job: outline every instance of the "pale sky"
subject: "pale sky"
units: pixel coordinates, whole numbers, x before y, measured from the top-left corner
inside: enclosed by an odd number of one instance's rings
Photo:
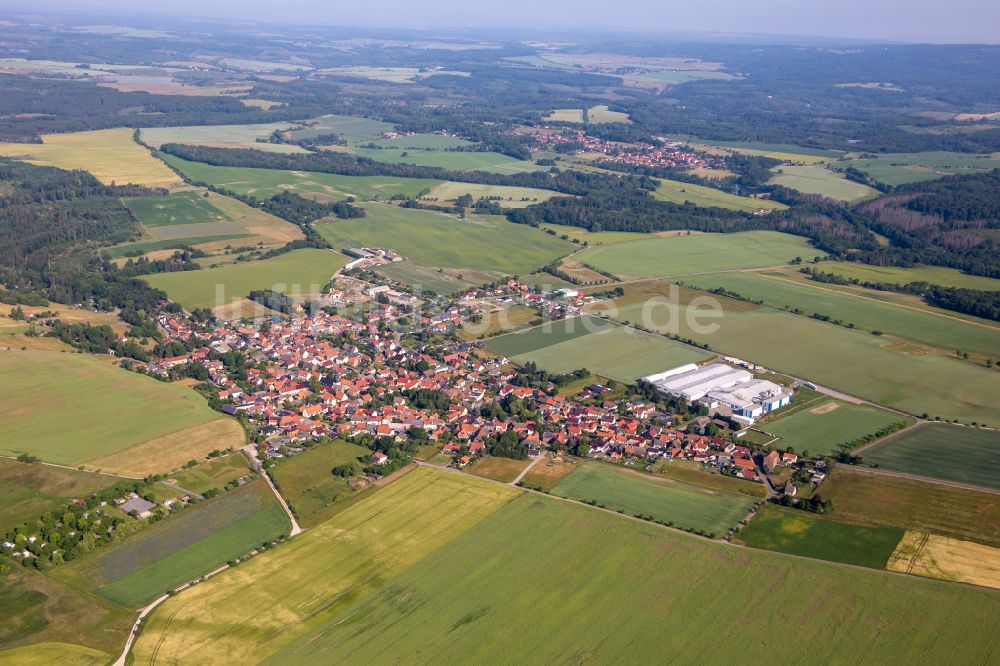
[[[845,37],[912,42],[1000,42],[1000,0],[743,0],[706,0],[679,2],[672,0],[374,0],[359,2],[355,0],[199,0],[39,0],[29,4],[0,0],[0,8],[13,12],[44,11],[147,12],[182,17],[202,17],[281,21],[286,23],[405,28],[516,27],[553,29],[608,28]]]

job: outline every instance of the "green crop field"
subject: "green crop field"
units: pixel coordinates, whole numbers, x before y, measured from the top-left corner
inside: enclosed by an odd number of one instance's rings
[[[614,315],[617,320],[641,321],[652,330],[668,332],[709,344],[713,350],[755,362],[776,371],[783,372],[917,415],[925,412],[945,418],[1000,424],[1000,407],[992,398],[1000,389],[1000,372],[946,355],[927,353],[910,354],[911,348],[889,339],[769,308],[715,296],[724,314],[721,318],[701,319],[696,331],[691,325],[699,320],[688,321],[693,309],[686,304],[699,293],[682,287],[676,315],[667,308],[647,310],[648,316],[643,320],[644,303],[628,303],[627,297]]]
[[[662,478],[607,464],[588,462],[580,466],[551,490],[554,495],[585,501],[596,501],[598,505],[630,515],[648,516],[658,521],[671,523],[678,528],[695,530],[720,538],[744,518],[756,500],[741,494],[717,490]]]
[[[506,208],[521,208],[545,201],[559,193],[553,191],[535,188],[495,185],[474,184],[448,181],[436,186],[426,196],[443,202],[452,202],[457,198],[466,194],[471,195],[475,201],[483,198],[492,199],[498,204]]]
[[[397,575],[473,527],[518,494],[516,490],[469,476],[420,467],[285,544],[169,599],[150,616],[134,648],[135,664],[169,661],[263,661],[312,629],[319,627],[357,601],[387,585]]]
[[[203,493],[212,489],[221,489],[229,482],[247,476],[250,472],[248,459],[243,453],[237,452],[228,455],[215,458],[189,469],[184,470],[174,475],[172,482],[188,491]]]
[[[38,464],[29,464],[7,459],[0,459],[0,484],[4,489],[0,496],[0,533],[5,533],[10,528],[36,518],[44,513],[62,509],[72,501],[111,486],[122,479],[116,477]]]
[[[681,204],[688,202],[701,207],[713,207],[750,212],[760,209],[777,210],[787,209],[786,205],[778,202],[739,196],[711,187],[671,180],[660,179],[660,185],[653,193],[657,199]]]
[[[445,149],[472,146],[472,142],[455,137],[439,134],[416,134],[414,135],[403,135],[392,138],[380,139],[366,143],[370,143],[382,148],[388,148],[406,150],[441,150]]]
[[[363,447],[338,440],[331,443],[319,445],[278,463],[271,470],[272,476],[277,483],[283,496],[298,519],[305,522],[328,506],[349,496],[354,493],[347,479],[334,476],[331,471],[334,467],[369,456],[371,452]]]
[[[491,282],[503,276],[502,272],[486,272],[463,269],[453,269],[447,270],[419,265],[409,261],[404,261],[382,265],[377,269],[377,273],[410,286],[421,292],[432,291],[439,294],[453,294],[464,291],[472,286],[476,286]]]
[[[361,141],[377,139],[380,134],[393,131],[396,127],[389,123],[361,117],[336,115],[330,114],[303,122],[305,128],[293,130],[287,133],[292,139],[297,140],[333,133],[348,141]]]
[[[823,264],[819,267],[822,271],[861,281],[880,282],[905,285],[911,282],[923,281],[940,286],[991,291],[1000,291],[1000,280],[993,278],[966,274],[951,268],[931,266],[923,266],[911,268],[883,267],[853,262],[832,262]]]
[[[154,227],[195,224],[210,222],[227,221],[228,217],[212,205],[209,199],[196,192],[175,192],[164,196],[148,197],[129,197],[121,200],[145,227]]]
[[[140,531],[118,543],[93,552],[53,570],[52,575],[62,581],[126,607],[138,607],[177,586],[248,552],[262,543],[288,533],[291,525],[264,480],[257,480],[209,500],[201,502]]]
[[[506,174],[511,174],[542,170],[546,168],[529,161],[520,160],[500,153],[485,152],[431,150],[376,149],[356,147],[351,151],[354,154],[381,162],[407,164],[422,166],[440,167],[451,170],[472,170]]]
[[[951,426],[942,424],[923,424],[865,450],[861,455],[866,463],[877,463],[881,468],[992,488],[1000,488],[1000,433],[968,427]],[[990,395],[994,397],[999,394],[995,391]]]
[[[708,359],[708,354],[685,346],[658,335],[646,333],[629,327],[613,325],[588,317],[560,321],[551,326],[543,326],[490,339],[486,344],[489,351],[507,356],[517,363],[534,362],[540,367],[555,373],[567,373],[584,367],[596,374],[621,381],[632,382],[655,371]]]
[[[870,525],[889,525],[1000,547],[1000,494],[983,492],[902,477],[867,472],[863,469],[840,464],[818,490],[822,497],[832,500],[834,508],[833,516],[838,520]]]
[[[737,537],[751,547],[837,562],[882,569],[906,531],[898,527],[883,526],[873,527],[844,523],[818,517],[804,511],[782,508],[772,505],[764,505],[745,528],[738,533]]]
[[[853,404],[838,400],[823,397],[802,408],[756,427],[780,438],[772,447],[781,450],[791,446],[798,454],[807,451],[811,455],[831,455],[837,452],[839,446],[877,432],[882,428],[906,420],[903,416],[870,406]]]
[[[0,375],[5,379],[0,385],[0,454],[12,456],[28,453],[48,462],[75,465],[193,426],[219,420],[221,415],[210,409],[202,396],[185,386],[166,384],[145,376],[123,370],[88,356],[42,352],[20,351],[0,354]]]
[[[0,576],[0,615],[4,620],[0,625],[0,663],[39,666],[55,663],[81,664],[109,664],[120,651],[134,620],[133,613],[112,605],[97,597],[79,591],[30,568],[16,566],[7,574]]]
[[[533,352],[546,347],[555,345],[593,334],[606,334],[616,329],[616,324],[594,317],[585,316],[565,319],[547,323],[545,325],[491,339],[487,346],[493,353],[511,357]]]
[[[307,153],[307,150],[297,145],[260,142],[256,139],[266,139],[276,131],[299,127],[296,123],[278,122],[276,123],[237,125],[214,125],[147,128],[140,130],[140,137],[143,142],[152,147],[158,149],[164,144],[173,143],[228,148],[240,148],[283,153]]]
[[[665,237],[657,236],[635,241],[588,248],[575,257],[580,261],[617,275],[632,276],[671,276],[727,270],[770,267],[786,264],[797,257],[810,258],[819,253],[805,238],[769,231],[753,231],[728,234],[696,234]]]
[[[814,194],[833,199],[851,203],[878,196],[878,191],[865,185],[846,179],[843,175],[824,166],[812,165],[787,165],[773,168],[774,175],[767,183],[780,185],[804,194]]]
[[[351,605],[271,658],[271,663],[458,663],[647,663],[668,660],[677,663],[744,663],[786,655],[790,661],[813,663],[990,661],[994,637],[984,630],[1000,612],[1000,593],[833,565],[704,542],[646,524],[545,497],[527,496],[517,499],[392,580],[376,594]],[[142,636],[139,642],[149,646],[160,636]],[[148,651],[137,652],[137,663],[146,663]],[[166,661],[178,653],[167,650],[157,658]],[[657,619],[653,622],[636,621],[636,614]]]
[[[186,160],[170,155],[162,155],[165,161],[195,182],[202,182],[261,199],[269,198],[284,191],[305,195],[315,195],[325,200],[343,200],[349,197],[360,199],[387,199],[396,194],[412,197],[424,190],[429,190],[442,183],[440,180],[378,176],[345,176],[334,174],[254,168],[215,166]]]
[[[572,245],[529,226],[510,223],[504,217],[470,215],[463,219],[434,212],[402,208],[383,204],[368,204],[366,218],[333,221],[316,225],[316,230],[335,247],[385,247],[393,249],[417,264],[430,267],[463,268],[518,274],[530,272],[547,264],[572,250]]]
[[[915,308],[894,304],[868,297],[862,293],[856,295],[825,285],[796,281],[780,276],[744,273],[730,273],[685,278],[683,284],[706,290],[721,288],[777,308],[799,309],[806,315],[821,314],[868,331],[879,331],[950,351],[959,349],[990,355],[1000,353],[1000,326],[995,327]],[[879,292],[870,292],[877,297]]]
[[[875,157],[840,160],[832,164],[834,168],[845,169],[852,167],[865,173],[882,183],[893,186],[909,183],[937,179],[947,175],[975,173],[1000,168],[1000,158],[988,155],[972,155],[961,153],[934,152],[907,154],[886,154]]]
[[[327,250],[308,248],[291,251],[270,259],[240,263],[195,271],[164,273],[142,276],[150,285],[166,291],[170,299],[188,308],[227,306],[246,297],[251,290],[272,289],[296,298],[304,298],[318,294],[336,272],[348,263],[349,259],[341,254]]]

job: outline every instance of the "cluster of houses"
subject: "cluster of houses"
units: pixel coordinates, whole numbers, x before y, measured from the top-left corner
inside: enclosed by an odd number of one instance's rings
[[[536,141],[543,146],[550,147],[560,145],[581,145],[576,153],[598,155],[602,161],[634,166],[661,168],[725,168],[724,159],[717,157],[698,153],[693,151],[684,144],[658,137],[657,144],[643,143],[624,143],[604,140],[588,135],[583,131],[561,131],[557,132],[540,132],[535,134]]]
[[[407,442],[419,428],[421,438],[437,443],[461,465],[486,452],[489,441],[511,431],[531,455],[547,449],[571,451],[614,462],[636,461],[647,464],[660,459],[689,459],[751,481],[759,481],[762,474],[798,462],[794,454],[770,452],[759,467],[748,448],[721,438],[674,429],[671,419],[648,401],[611,399],[609,388],[597,384],[586,387],[571,399],[557,394],[553,386],[521,386],[519,370],[504,358],[478,354],[475,344],[448,339],[435,343],[419,343],[396,332],[393,325],[403,316],[413,317],[413,310],[397,303],[371,299],[367,289],[355,279],[349,286],[337,285],[326,295],[350,302],[353,297],[370,300],[364,317],[346,317],[331,310],[295,311],[291,317],[250,324],[237,321],[218,321],[207,328],[180,315],[160,315],[158,322],[167,340],[198,341],[199,346],[183,356],[155,360],[139,368],[152,374],[168,375],[172,367],[188,363],[202,363],[217,389],[224,413],[247,418],[262,443],[262,454],[274,457],[298,453],[306,443],[319,438],[367,435]],[[561,303],[562,308],[572,308],[575,294],[553,299],[513,279],[493,287],[473,289],[432,313],[416,315],[423,331],[442,332],[461,327],[473,310],[468,304],[475,301],[530,304]],[[489,408],[494,402],[514,399],[524,404],[533,419],[513,418]],[[237,351],[246,361],[238,375],[219,357]]]

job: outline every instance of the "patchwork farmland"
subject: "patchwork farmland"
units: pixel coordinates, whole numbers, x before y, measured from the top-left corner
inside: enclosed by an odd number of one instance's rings
[[[150,285],[166,291],[171,299],[190,309],[201,307],[206,308],[225,307],[242,300],[253,290],[272,289],[293,297],[302,298],[318,293],[330,280],[333,275],[350,261],[344,255],[328,250],[306,248],[285,253],[270,259],[241,263],[202,270],[159,274],[143,277]]]
[[[716,296],[724,315],[711,321],[719,326],[711,333],[694,331],[688,323],[689,302],[700,293],[682,289],[676,317],[668,308],[653,312],[644,323],[652,329],[675,333],[710,345],[713,350],[754,361],[774,370],[791,374],[916,415],[924,413],[969,422],[1000,423],[1000,409],[988,396],[995,393],[1000,380],[995,371],[941,354],[907,354],[908,348],[889,339],[769,308]],[[634,303],[626,296],[613,314],[618,321],[642,321],[644,303]]]
[[[258,480],[188,508],[153,525],[120,542],[55,569],[53,575],[66,583],[97,595],[119,605],[135,608],[188,581],[287,533],[290,527],[284,512],[262,480]]]
[[[868,331],[878,331],[949,351],[961,349],[988,355],[1000,351],[1000,327],[984,320],[968,321],[951,315],[878,300],[879,292],[841,291],[835,286],[791,279],[781,274],[731,273],[684,278],[684,284],[703,290],[722,289],[776,308],[794,309],[807,316],[817,314]]]
[[[133,651],[137,663],[155,663],[161,660],[233,658],[259,660],[271,657],[314,629],[323,626],[356,601],[376,592],[398,574],[477,524],[515,496],[518,491],[477,479],[423,468],[414,471],[278,549],[263,554],[165,602],[149,619]],[[211,608],[211,621],[205,622],[204,608]]]
[[[649,373],[650,368],[668,368],[709,359],[709,354],[687,347],[660,336],[647,333],[590,317],[564,320],[490,339],[485,345],[491,352],[506,356],[519,363],[533,362],[540,367],[556,373],[566,373],[580,369],[585,362],[587,369],[596,374],[621,381],[631,382]]]
[[[164,161],[180,171],[193,181],[206,183],[260,199],[268,198],[285,191],[316,197],[321,200],[342,200],[352,197],[363,200],[374,199],[388,199],[393,195],[415,196],[442,183],[440,180],[381,176],[345,176],[333,174],[278,170],[272,169],[216,166],[186,160],[170,155],[163,155]]]
[[[335,247],[383,247],[391,249],[420,265],[431,267],[462,268],[511,274],[525,273],[537,269],[570,252],[573,245],[524,225],[514,224],[499,216],[468,215],[463,219],[434,212],[409,209],[383,204],[366,204],[366,218],[350,220],[337,220],[316,225],[316,231]]]
[[[964,659],[978,659],[990,651],[990,639],[969,622],[988,622],[1000,599],[989,592],[834,566],[824,563],[714,545],[584,507],[537,496],[516,499],[392,579],[390,583],[337,613],[272,656],[272,663],[396,660],[419,654],[428,661],[539,660],[643,661],[668,652],[678,661],[764,659],[781,649],[810,654],[816,660],[934,659],[961,650]],[[623,605],[644,608],[674,629],[656,633],[617,612]],[[944,646],[923,629],[928,621],[962,634],[962,639]],[[791,637],[783,625],[788,614],[804,619]],[[711,640],[691,640],[706,627],[704,618],[711,618]],[[166,636],[165,646],[184,632],[183,624]],[[754,625],[754,641],[746,641],[745,623]],[[541,570],[545,572],[546,586],[531,583]],[[157,611],[151,622],[161,627],[165,613]],[[153,637],[139,639],[148,646]]]

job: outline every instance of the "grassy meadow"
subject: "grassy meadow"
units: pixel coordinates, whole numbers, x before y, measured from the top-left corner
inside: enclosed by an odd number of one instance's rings
[[[362,117],[330,114],[311,119],[303,122],[304,128],[293,130],[287,133],[291,138],[295,140],[333,133],[348,141],[365,141],[377,139],[380,134],[393,131],[396,127],[389,123]]]
[[[786,205],[775,201],[738,196],[718,189],[706,186],[665,179],[659,179],[660,185],[653,193],[654,197],[661,200],[681,204],[688,202],[701,207],[714,207],[747,212],[753,212],[759,209],[778,210],[788,209]]]
[[[164,196],[148,197],[126,197],[122,199],[123,204],[128,208],[145,228],[176,226],[228,221],[228,217],[212,205],[209,198],[197,192],[186,191],[170,193]]]
[[[153,274],[142,278],[152,286],[164,290],[171,299],[189,309],[200,307],[214,308],[227,305],[246,298],[250,291],[257,289],[272,289],[296,298],[303,298],[320,292],[334,274],[348,263],[349,259],[342,254],[322,249],[306,248],[285,253],[270,259],[245,262],[195,271]]]
[[[329,506],[350,496],[355,492],[351,487],[348,479],[337,477],[331,473],[334,467],[370,456],[370,451],[363,447],[338,440],[311,448],[288,459],[278,462],[271,470],[272,477],[277,483],[282,494],[297,518],[308,525],[315,521],[310,520]]]
[[[657,521],[671,523],[678,528],[698,531],[719,539],[743,519],[755,502],[753,498],[740,494],[687,484],[604,463],[586,462],[557,484],[551,491],[555,495],[583,501],[596,501],[598,505],[630,515],[649,517]]]
[[[567,373],[584,367],[596,374],[621,381],[631,382],[654,371],[705,360],[709,355],[660,336],[605,322],[589,317],[566,320],[490,339],[486,344],[489,351],[506,356],[518,363],[534,362],[540,367],[555,373]]]
[[[185,469],[171,476],[170,482],[189,491],[201,494],[212,489],[222,489],[228,482],[247,476],[250,472],[248,458],[241,451],[211,459],[192,468]]]
[[[845,169],[852,167],[865,173],[880,182],[891,186],[937,179],[948,175],[974,173],[1000,168],[1000,157],[993,155],[973,155],[962,153],[936,152],[924,153],[882,154],[876,156],[842,160],[833,163],[834,168]]]
[[[7,459],[0,459],[0,483],[4,490],[0,497],[0,533],[5,533],[9,529],[26,521],[34,519],[44,513],[62,509],[73,500],[107,488],[122,480],[117,477],[39,464],[30,464]]]
[[[516,499],[384,585],[376,594],[358,600],[269,658],[273,664],[425,662],[645,663],[667,656],[679,663],[726,663],[773,659],[777,653],[805,663],[961,660],[970,663],[990,658],[993,640],[982,628],[1000,611],[1000,596],[993,592],[834,566],[830,564],[713,544],[581,506],[535,495]],[[657,622],[640,622],[624,609],[640,609]],[[148,645],[159,636],[139,638]],[[141,664],[150,652],[137,653]]]
[[[970,275],[952,268],[933,266],[921,266],[910,268],[884,267],[852,262],[831,262],[820,265],[820,270],[850,279],[872,282],[880,282],[905,285],[911,282],[922,281],[941,286],[989,291],[1000,291],[1000,279]]]
[[[831,499],[835,508],[833,516],[838,520],[862,524],[895,526],[1000,547],[1000,494],[982,492],[953,486],[867,472],[863,469],[840,465],[817,491],[825,498]]]
[[[393,578],[473,527],[518,494],[516,490],[462,475],[420,467],[285,544],[171,598],[149,616],[133,651],[136,664],[181,660],[213,661],[217,660],[264,661],[317,627],[321,627],[349,606],[389,584]]]
[[[9,573],[0,577],[0,616],[5,620],[0,625],[0,663],[39,666],[55,663],[83,664],[108,664],[119,654],[134,620],[134,614],[94,596],[80,591],[32,569],[16,566]]]
[[[859,405],[828,398],[824,396],[804,407],[774,420],[760,424],[757,428],[780,438],[772,447],[781,450],[791,447],[800,454],[805,450],[811,455],[834,455],[842,444],[847,444],[867,435],[874,434],[883,428],[907,419],[897,414],[866,405]]]
[[[769,231],[752,231],[729,234],[699,234],[648,237],[639,240],[587,248],[575,257],[580,261],[617,275],[661,277],[718,271],[777,266],[786,264],[797,257],[808,258],[819,253],[805,238]]]
[[[452,203],[459,197],[469,193],[477,201],[482,198],[492,199],[505,208],[521,208],[545,201],[559,194],[553,191],[535,188],[495,185],[475,184],[447,181],[435,186],[425,197],[437,200],[441,203]]]
[[[214,125],[147,128],[140,130],[140,137],[143,142],[152,147],[158,149],[165,144],[172,143],[223,148],[253,149],[269,152],[292,153],[307,153],[307,150],[297,145],[260,142],[256,139],[266,139],[276,131],[282,131],[299,127],[296,123],[277,122],[272,123],[237,125]]]
[[[866,463],[875,463],[881,468],[992,488],[1000,488],[1000,433],[975,428],[928,423],[916,427],[864,450],[861,455]]]
[[[95,551],[52,570],[52,575],[61,581],[125,607],[138,607],[181,584],[248,552],[262,543],[286,534],[290,528],[287,518],[264,481],[257,480],[211,499],[200,502],[154,524],[117,543]]]
[[[853,203],[878,196],[878,191],[863,184],[846,179],[843,175],[824,166],[812,165],[788,165],[776,167],[772,170],[775,174],[767,183],[780,185],[804,194],[813,194],[849,203]]]
[[[838,522],[816,516],[805,511],[783,508],[768,504],[762,507],[743,530],[736,537],[750,547],[787,553],[795,555],[880,569],[884,568],[904,533],[903,528],[886,526],[871,527]]]
[[[80,169],[88,171],[104,184],[133,184],[161,187],[182,185],[179,177],[151,154],[146,148],[134,142],[132,129],[117,128],[71,133],[43,135],[41,144],[9,143],[0,143],[0,156],[11,157],[39,165],[56,167],[69,170]]]
[[[186,386],[166,384],[145,376],[123,370],[86,355],[26,351],[0,353],[0,375],[6,379],[0,386],[0,419],[5,425],[0,431],[0,454],[14,456],[27,453],[53,463],[78,465],[181,430],[224,418],[209,408],[204,398]],[[218,441],[215,448],[228,444],[232,441]]]
[[[436,187],[444,181],[431,179],[401,178],[386,176],[346,176],[334,174],[241,167],[214,166],[199,162],[188,161],[171,155],[162,155],[165,161],[195,182],[202,182],[260,199],[268,198],[285,191],[314,197],[322,201],[346,200],[349,196],[360,200],[387,199],[396,194],[413,197],[423,191]]]
[[[686,277],[683,284],[706,290],[722,288],[748,299],[760,301],[777,308],[797,309],[807,315],[820,314],[867,331],[878,331],[949,351],[960,349],[988,355],[1000,353],[1000,326],[992,326],[985,322],[980,324],[950,316],[870,298],[862,293],[842,291],[822,284],[793,280],[780,275],[740,273]],[[869,292],[876,298],[880,292]]]
[[[335,247],[384,247],[392,249],[414,262],[423,266],[495,271],[507,274],[523,274],[539,268],[572,250],[571,244],[528,226],[511,223],[501,216],[468,215],[465,219],[434,212],[409,209],[383,204],[367,204],[365,218],[317,223],[316,230]]]

